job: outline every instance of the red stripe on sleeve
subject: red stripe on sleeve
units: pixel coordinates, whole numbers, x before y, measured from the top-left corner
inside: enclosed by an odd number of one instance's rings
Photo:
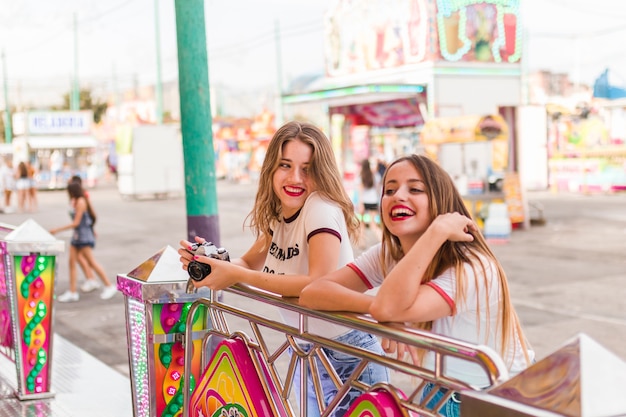
[[[373,287],[366,277],[365,276],[357,266],[353,263],[348,263],[346,266],[353,270],[363,282],[366,286],[368,289],[372,289]]]
[[[427,285],[433,289],[440,295],[442,296],[451,309],[452,313],[451,312],[451,316],[454,316],[456,313],[456,308],[454,300],[444,291],[434,283],[433,282],[429,282],[423,285]]]

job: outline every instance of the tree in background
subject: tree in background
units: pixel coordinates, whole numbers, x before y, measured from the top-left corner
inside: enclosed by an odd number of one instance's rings
[[[94,123],[99,123],[102,117],[106,111],[108,106],[106,102],[102,102],[98,99],[97,101],[93,99],[91,91],[87,89],[81,89],[79,93],[79,110],[92,110],[93,112]],[[59,107],[53,108],[53,110],[70,110],[70,103],[71,91],[63,95],[63,105]]]
[[[0,136],[2,139],[1,143],[5,143],[7,142],[5,133],[5,125],[6,111],[2,111],[1,113],[0,111]],[[15,111],[14,107],[10,112],[11,116]]]
[[[5,122],[6,112],[1,112],[0,115],[0,134],[2,138],[2,142],[6,143],[5,126]]]

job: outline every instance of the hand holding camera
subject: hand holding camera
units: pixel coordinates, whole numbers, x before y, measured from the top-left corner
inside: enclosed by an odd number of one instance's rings
[[[211,242],[205,242],[201,244],[197,243],[192,244],[188,251],[196,256],[207,256],[216,259],[230,262],[230,258],[226,249],[222,247],[218,248]],[[187,268],[189,276],[195,281],[201,281],[211,273],[211,265],[194,260],[193,260],[188,264]]]

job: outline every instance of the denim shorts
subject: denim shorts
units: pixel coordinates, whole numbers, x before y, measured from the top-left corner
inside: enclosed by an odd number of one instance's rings
[[[341,381],[345,382],[360,363],[361,359],[347,354],[326,348],[322,348],[330,363],[337,373]],[[367,350],[384,356],[385,354],[377,338],[370,334],[356,330],[352,330],[334,339],[336,341]],[[386,367],[375,363],[369,363],[361,374],[358,380],[369,385],[380,383],[389,382],[389,372]],[[320,374],[320,381],[324,395],[324,404],[328,405],[338,391],[328,373],[319,360],[317,360]],[[343,417],[354,401],[362,392],[356,389],[351,389],[344,397],[331,415],[333,417]],[[307,417],[316,417],[320,416],[313,384],[309,373],[307,392]],[[300,367],[297,365],[294,380],[298,401],[299,395]],[[300,347],[308,352],[310,345],[304,344]]]
[[[438,415],[449,417],[460,417],[460,398],[458,392],[453,392],[451,396],[445,404],[438,411]],[[438,402],[449,390],[445,388],[439,388],[438,392],[433,397],[426,406],[427,409],[435,411],[433,409]],[[435,386],[434,384],[429,382],[425,387],[422,394],[422,399],[424,399],[432,390]]]

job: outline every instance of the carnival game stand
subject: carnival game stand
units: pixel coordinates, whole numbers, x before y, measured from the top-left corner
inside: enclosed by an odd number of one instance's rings
[[[57,416],[62,417],[81,416],[102,417],[133,415],[128,379],[60,336],[54,333],[54,289],[56,270],[56,256],[64,250],[65,243],[56,239],[31,219],[18,226],[0,224],[0,417],[24,416],[33,417]]]

